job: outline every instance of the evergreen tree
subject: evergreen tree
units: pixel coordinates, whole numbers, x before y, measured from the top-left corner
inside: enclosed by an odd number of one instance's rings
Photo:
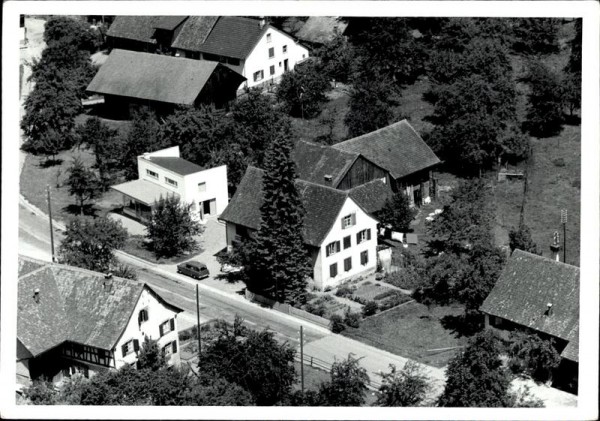
[[[393,230],[401,232],[408,232],[411,221],[414,219],[415,212],[410,208],[408,196],[403,191],[395,194],[385,202],[384,206],[377,214],[377,216],[383,226],[391,225]]]
[[[157,341],[145,336],[142,346],[138,355],[137,368],[140,369],[148,369],[153,371],[157,371],[161,368],[166,367],[166,362],[165,357],[162,351],[159,347]]]
[[[251,251],[247,254],[250,258],[245,264],[249,288],[254,291],[266,293],[279,301],[294,304],[303,304],[305,300],[307,278],[310,276],[310,266],[308,254],[303,241],[303,227],[304,209],[295,183],[296,177],[295,165],[290,156],[292,146],[289,138],[281,136],[271,145],[267,154],[263,183],[263,203],[261,207],[261,224],[254,243],[250,243]]]
[[[72,165],[68,169],[69,176],[66,183],[69,187],[69,194],[76,196],[79,203],[80,213],[82,216],[84,213],[84,207],[86,201],[99,197],[101,190],[101,186],[97,176],[92,170],[84,166],[81,160],[77,157],[73,159]]]
[[[151,242],[153,250],[157,258],[164,257],[171,257],[192,250],[197,246],[194,236],[201,234],[204,229],[197,220],[193,219],[191,212],[192,204],[181,203],[179,196],[169,195],[166,197],[161,197],[154,207],[152,214],[151,220],[147,227],[147,237]]]
[[[520,224],[518,229],[511,229],[509,233],[509,242],[511,253],[516,249],[518,249],[529,252],[535,254],[542,254],[538,247],[536,243],[532,239],[530,230],[528,226],[524,224]]]
[[[530,92],[528,96],[528,104],[527,119],[525,125],[531,135],[538,137],[548,137],[556,135],[562,131],[563,115],[563,101],[561,82],[560,77],[541,61],[530,61],[527,81],[530,86]]]

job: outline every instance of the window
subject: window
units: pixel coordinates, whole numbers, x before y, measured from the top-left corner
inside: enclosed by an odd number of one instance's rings
[[[363,251],[362,253],[361,251],[360,257],[361,265],[365,265],[368,264],[369,259],[368,258],[368,251]]]
[[[122,349],[121,347],[123,357],[124,357],[133,352],[138,352],[139,350],[139,341],[136,339],[134,339],[129,341],[122,345]]]
[[[138,323],[140,324],[149,320],[148,310],[147,309],[141,309],[138,315]]]
[[[283,66],[282,65],[282,62],[279,62],[279,67]]]
[[[269,56],[269,58],[273,58],[275,56],[274,47],[270,47],[272,48],[269,48],[268,52]]]
[[[270,67],[270,74],[271,76],[275,74],[275,67],[276,66],[272,65]]]
[[[159,176],[158,173],[155,172],[151,170],[147,169],[146,170],[146,174],[151,177],[157,179],[158,179]]]
[[[353,258],[349,257],[344,260],[344,270],[347,272],[351,270],[352,268],[352,259]]]
[[[259,70],[261,71],[258,71],[253,74],[253,78],[254,82],[262,80],[264,78],[264,74],[263,70]]]
[[[337,267],[337,263],[335,263],[330,265],[330,277],[333,278],[337,276],[338,272]]]
[[[267,34],[266,37],[267,43],[270,43],[271,41],[271,34]]]
[[[370,229],[366,229],[357,233],[356,238],[357,236],[357,244],[367,241],[371,239],[371,231]]]
[[[341,219],[342,225],[342,229],[345,229],[355,225],[356,223],[356,214],[354,213],[351,214],[346,216]]]
[[[200,182],[202,183],[198,183],[198,192],[206,192],[206,182]]]
[[[178,185],[177,181],[171,179],[167,177],[165,177],[165,181],[166,183],[175,187],[179,186]]]
[[[162,349],[163,354],[166,358],[173,354],[177,353],[177,341],[172,341],[164,346]]]
[[[327,245],[326,250],[326,257],[338,253],[340,250],[340,243],[339,241],[335,241]]]
[[[166,321],[159,326],[160,336],[161,337],[165,335],[170,332],[175,330],[175,323],[174,319],[171,319]]]
[[[287,45],[284,45],[282,48],[283,53],[287,53]]]
[[[302,59],[306,58],[305,57],[305,54],[302,54]]]
[[[343,248],[346,249],[351,247],[351,236],[345,236],[343,240]]]

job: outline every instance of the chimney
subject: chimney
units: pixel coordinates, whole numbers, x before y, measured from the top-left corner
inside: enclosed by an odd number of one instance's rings
[[[547,309],[545,313],[545,314],[549,316],[552,315],[552,310],[553,304],[549,302],[548,304],[547,302]]]
[[[35,288],[33,297],[35,302],[38,303],[40,302],[40,292],[39,288]]]
[[[266,24],[266,20],[264,16],[261,16],[259,22],[259,27],[262,29]]]
[[[109,273],[105,274],[103,285],[105,291],[110,292],[111,292],[113,284],[113,276],[111,272],[107,272]]]
[[[325,181],[330,182],[332,181],[332,175],[328,174],[324,175],[324,177]]]
[[[143,158],[147,160],[151,160],[151,158],[150,153],[146,152],[143,153]]]

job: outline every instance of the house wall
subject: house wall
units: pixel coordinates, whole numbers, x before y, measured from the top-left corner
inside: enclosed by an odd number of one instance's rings
[[[428,168],[424,170],[420,171],[403,178],[397,179],[392,184],[394,191],[404,191],[409,198],[409,202],[411,206],[416,205],[415,200],[415,191],[420,189],[422,203],[428,203],[431,198],[430,195],[430,184],[431,172]]]
[[[184,177],[183,186],[183,196],[188,203],[193,203],[192,211],[200,212],[200,202],[215,199],[216,203],[216,213],[210,215],[213,216],[221,214],[228,204],[228,194],[227,169],[225,165],[213,168],[189,175]],[[206,191],[200,193],[198,183],[205,183]]]
[[[359,186],[376,179],[385,179],[387,182],[388,172],[369,161],[363,157],[361,155],[354,163],[339,183],[336,189],[347,190]]]
[[[239,75],[219,65],[212,74],[201,91],[196,101],[196,106],[203,104],[214,104],[216,109],[228,108],[233,100],[234,101],[237,97],[237,92],[243,80]]]
[[[322,290],[329,286],[334,287],[355,277],[375,271],[377,266],[377,234],[376,229],[377,221],[362,210],[352,199],[347,198],[330,231],[321,245],[313,267],[314,280],[316,287]],[[356,213],[356,224],[343,230],[341,221],[343,217],[352,213]],[[358,244],[356,234],[365,229],[371,229],[371,239]],[[327,257],[326,252],[327,245],[335,241],[340,241],[340,251]],[[368,251],[368,262],[365,266],[360,264],[360,254],[364,251]],[[330,278],[330,266],[337,262],[338,274],[335,278]],[[344,260],[350,257],[352,261],[352,268],[348,271],[344,271]],[[344,249],[343,238],[350,235],[351,245],[348,249]]]
[[[144,288],[130,319],[121,337],[113,350],[114,351],[115,363],[117,369],[126,364],[134,364],[137,360],[137,353],[131,352],[124,356],[122,352],[122,345],[133,339],[137,339],[141,349],[145,336],[158,341],[159,349],[172,341],[176,341],[177,345],[177,354],[172,354],[167,363],[171,365],[179,365],[180,361],[180,351],[178,339],[177,313],[163,305],[149,289]],[[159,325],[170,319],[175,319],[175,330],[167,333],[160,338]],[[138,319],[139,312],[143,309],[148,309],[148,320],[139,324]]]
[[[284,72],[284,60],[288,59],[288,70],[292,70],[297,63],[309,57],[309,53],[308,49],[297,43],[293,38],[269,25],[268,29],[264,32],[262,37],[248,56],[244,61],[243,74],[247,79],[244,86],[251,87],[264,83],[266,81],[277,81]],[[255,81],[253,76],[255,72],[263,70],[264,79]],[[269,48],[274,48],[274,57],[269,59]],[[274,66],[274,74],[270,75],[270,66]],[[287,52],[283,54],[283,46],[287,45]],[[267,43],[268,35],[271,35],[271,41]]]
[[[138,178],[146,180],[159,185],[173,192],[179,194],[183,199],[184,195],[184,179],[181,175],[166,169],[151,161],[151,158],[147,159],[142,156],[138,156]],[[177,182],[177,187],[173,186],[165,181],[165,177],[166,177]],[[146,170],[150,170],[158,174],[158,178],[153,177],[148,174]]]

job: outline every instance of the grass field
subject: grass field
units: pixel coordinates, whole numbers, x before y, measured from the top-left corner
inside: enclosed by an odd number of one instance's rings
[[[459,337],[450,327],[446,328],[442,324],[451,324],[452,318],[459,316],[463,313],[463,307],[458,305],[433,307],[429,311],[427,306],[413,302],[364,320],[359,328],[347,328],[343,333],[344,335],[392,353],[410,358],[422,363],[442,368],[454,354],[455,350],[443,351],[427,351],[461,346],[465,343],[465,337]]]

